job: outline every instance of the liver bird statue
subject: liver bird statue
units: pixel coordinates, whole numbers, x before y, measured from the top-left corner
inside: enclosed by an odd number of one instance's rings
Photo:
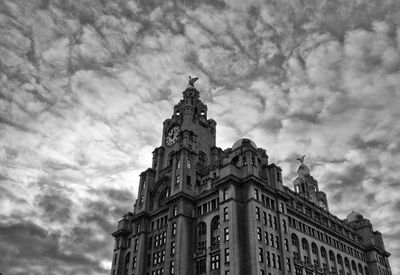
[[[188,85],[192,87],[194,87],[194,83],[198,80],[198,77],[193,77],[193,78],[190,76],[188,76],[189,80],[189,84]]]
[[[297,160],[302,164],[304,164],[304,161],[305,155],[304,155],[300,158],[295,159]]]

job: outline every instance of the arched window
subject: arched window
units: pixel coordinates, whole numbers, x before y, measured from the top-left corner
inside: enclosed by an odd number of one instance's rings
[[[352,269],[357,272],[357,267],[355,262],[353,260],[352,262]]]
[[[200,250],[205,250],[206,248],[206,233],[207,229],[206,228],[206,223],[204,222],[202,222],[198,224],[197,229],[197,249]]]
[[[302,249],[305,251],[303,252],[304,258],[304,262],[307,263],[311,263],[310,260],[309,245],[306,239],[304,237],[302,240]]]
[[[205,222],[202,222],[198,225],[197,230],[198,236],[202,236],[206,235],[206,226]]]
[[[359,262],[358,266],[359,274],[363,275],[364,274],[363,269],[361,264]]]
[[[344,261],[346,269],[347,268],[351,267],[350,266],[350,263],[347,257],[345,257]]]
[[[161,192],[159,196],[159,207],[160,207],[164,204],[166,199],[169,197],[170,193],[170,189],[167,187],[165,188],[161,191]]]
[[[338,266],[339,264],[342,268],[343,267],[343,263],[342,258],[340,254],[337,254],[337,260]]]
[[[293,255],[295,259],[300,259],[300,255],[299,240],[296,234],[293,233],[291,236],[292,244],[294,246],[293,249]]]
[[[323,247],[321,247],[320,251],[321,249],[320,253],[321,251],[321,257],[325,259],[326,261],[327,257],[327,253],[325,248]]]
[[[334,262],[335,261],[335,257],[333,252],[331,249],[329,252],[329,257],[330,261]]]
[[[316,255],[317,257],[318,255],[318,249],[317,245],[313,242],[311,245],[312,250],[312,254]]]
[[[365,275],[369,275],[368,267],[366,266],[364,267]]]
[[[212,219],[211,224],[211,246],[219,244],[220,239],[219,226],[220,228],[219,216],[216,216]]]

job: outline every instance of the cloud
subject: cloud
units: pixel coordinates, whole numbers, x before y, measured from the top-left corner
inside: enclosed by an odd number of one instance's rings
[[[391,259],[393,274],[400,272],[400,248],[396,243],[400,230],[396,223],[399,210],[398,206],[400,134],[399,120],[400,60],[399,7],[397,1],[301,1],[119,1],[41,1],[18,2],[7,0],[0,3],[1,16],[0,63],[0,184],[1,230],[0,248],[3,255],[0,264],[10,274],[59,274],[107,274],[112,248],[112,239],[109,235],[123,213],[132,210],[138,184],[138,175],[151,164],[152,150],[160,144],[162,121],[171,115],[173,106],[179,101],[188,75],[200,75],[200,81],[196,83],[204,103],[208,104],[208,115],[217,121],[217,145],[227,149],[236,139],[246,136],[267,150],[271,160],[282,166],[286,185],[291,186],[297,166],[294,159],[300,154],[307,154],[306,161],[323,190],[327,192],[332,212],[343,219],[351,210],[362,212],[383,234]],[[33,247],[28,246],[25,235],[31,234]],[[45,260],[56,263],[50,267]]]

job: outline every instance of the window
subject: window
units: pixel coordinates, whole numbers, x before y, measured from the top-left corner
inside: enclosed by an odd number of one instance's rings
[[[264,210],[263,212],[263,222],[266,226],[267,224],[267,214]]]
[[[270,252],[268,250],[266,253],[267,262],[267,266],[271,266],[270,256]]]
[[[274,229],[277,229],[277,219],[274,215],[273,219],[274,221]]]
[[[172,241],[171,244],[171,249],[170,254],[173,255],[175,254],[175,241]]]
[[[170,261],[169,273],[172,275],[173,273],[174,275],[174,261]]]
[[[118,254],[116,253],[114,256],[114,265],[118,264],[117,263]]]
[[[177,162],[177,168],[178,170],[181,166],[181,161],[178,157]]]
[[[270,234],[270,239],[271,247],[274,247],[274,238],[273,234]]]
[[[289,251],[288,239],[285,239],[284,242],[285,250],[288,251]]]
[[[224,228],[224,239],[225,243],[227,241],[229,241],[229,228]]]
[[[219,227],[220,225],[219,220],[219,216],[216,216],[212,219],[211,224],[211,245],[215,245],[219,244],[220,239],[219,231]]]
[[[260,220],[260,208],[258,207],[256,207],[256,218],[259,222]]]
[[[227,199],[228,191],[229,190],[225,189],[223,191],[223,201],[225,201]]]
[[[220,254],[215,254],[211,255],[211,270],[215,270],[220,268]]]
[[[171,236],[175,236],[176,234],[176,222],[172,223],[172,225]]]
[[[229,219],[228,211],[228,207],[224,207],[223,211],[224,217],[224,221],[228,221]]]
[[[264,253],[262,248],[259,248],[259,262],[264,262]]]
[[[266,245],[269,245],[268,233],[266,230],[264,233],[264,240]]]
[[[276,248],[279,249],[279,236],[275,236],[275,238]]]
[[[225,248],[225,256],[224,254],[225,258],[224,260],[226,264],[230,262],[229,249],[230,248]]]
[[[187,159],[187,168],[190,169],[191,167],[191,161],[192,163],[191,159]]]
[[[286,220],[283,219],[282,221],[283,231],[286,232],[287,232],[287,229]]]
[[[173,216],[176,216],[177,214],[177,207],[175,204],[173,207]]]
[[[200,260],[197,263],[197,274],[205,274],[206,272],[206,260],[205,258]]]
[[[269,224],[270,227],[274,226],[272,224],[272,218],[271,214],[268,214]]]
[[[134,251],[137,251],[138,249],[138,239],[135,239],[134,246]]]
[[[277,261],[278,269],[281,270],[281,259],[279,255],[277,255]]]
[[[276,268],[276,260],[275,255],[276,254],[272,253],[272,264],[273,268]]]
[[[279,204],[281,205],[281,212],[284,213],[285,211],[284,203]]]
[[[136,255],[134,258],[133,256],[132,269],[135,269],[136,267],[136,258],[137,260]]]
[[[291,272],[289,271],[291,271],[291,266],[290,259],[288,256],[287,260],[287,264],[286,262],[287,267],[287,271]]]
[[[198,236],[202,236],[206,234],[206,224],[203,222],[201,222],[198,226]]]
[[[257,200],[259,200],[259,190],[255,188],[254,198]]]
[[[176,185],[180,184],[180,176],[178,175],[177,174],[175,183]]]
[[[257,237],[258,241],[262,241],[262,235],[261,228],[259,227],[257,227]]]

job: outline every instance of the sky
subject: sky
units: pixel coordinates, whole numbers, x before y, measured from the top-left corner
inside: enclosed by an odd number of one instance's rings
[[[173,114],[173,106],[181,99],[188,75],[199,76],[196,86],[204,103],[208,105],[208,117],[217,120],[217,146],[226,149],[241,137],[251,138],[258,146],[266,149],[271,161],[282,167],[285,185],[291,187],[298,165],[296,158],[304,154],[312,175],[319,181],[320,190],[327,192],[330,211],[343,220],[353,210],[370,219],[375,229],[381,232],[388,251],[393,274],[400,274],[400,123],[400,2],[393,0],[207,0],[201,1],[131,0],[0,0],[0,256],[0,274],[110,274],[113,240],[110,234],[123,214],[133,209],[140,173],[151,166],[152,150],[161,144],[162,122]]]

